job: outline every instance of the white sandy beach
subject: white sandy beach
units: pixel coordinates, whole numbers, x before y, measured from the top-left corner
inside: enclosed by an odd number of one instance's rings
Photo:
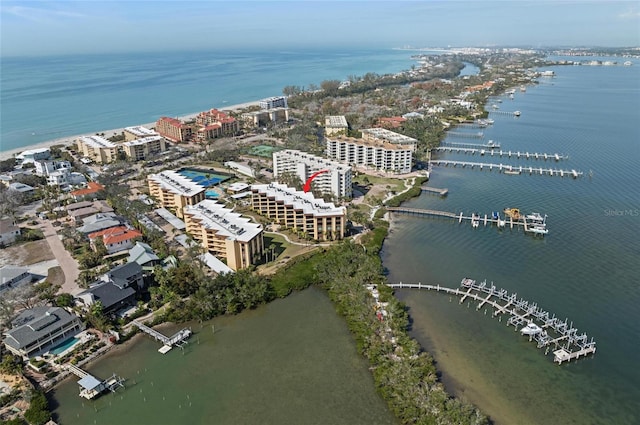
[[[104,137],[108,138],[123,132],[125,128],[115,128],[117,129],[103,130],[98,130],[88,133],[80,134],[72,136],[63,137],[30,145],[15,149],[3,151],[0,151],[0,160],[6,160],[26,150],[50,147],[54,145],[61,145],[68,146],[74,143],[77,138],[82,136],[93,135],[97,133],[104,133]],[[216,108],[222,111],[235,111],[246,108],[259,105],[260,100]],[[180,120],[189,120],[194,118],[201,112],[197,112],[178,117]],[[155,122],[151,122],[152,123],[137,124],[144,127],[150,128],[155,126]]]

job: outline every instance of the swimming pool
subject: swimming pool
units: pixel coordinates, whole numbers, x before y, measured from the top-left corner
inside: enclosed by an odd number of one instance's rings
[[[206,189],[205,194],[206,199],[218,198],[219,194],[216,191],[212,190],[207,190]]]
[[[80,340],[74,337],[72,338],[67,340],[62,343],[49,351],[52,354],[57,355],[61,353],[70,348],[78,342],[80,341]]]
[[[230,176],[215,173],[204,170],[186,168],[178,171],[178,173],[201,185],[205,187],[210,187],[218,184],[221,182],[228,180]]]

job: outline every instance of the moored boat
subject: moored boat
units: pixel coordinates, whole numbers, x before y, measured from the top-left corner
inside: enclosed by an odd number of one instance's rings
[[[530,321],[527,325],[520,330],[521,334],[526,335],[535,335],[542,332],[542,328],[536,324]]]

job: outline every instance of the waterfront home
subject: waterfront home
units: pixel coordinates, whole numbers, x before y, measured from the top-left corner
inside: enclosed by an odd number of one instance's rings
[[[11,352],[24,358],[28,358],[43,354],[60,343],[76,335],[85,328],[80,319],[75,315],[59,307],[40,306],[24,310],[12,321],[12,329],[4,334],[4,345]]]
[[[20,164],[33,163],[37,161],[50,159],[51,153],[49,148],[39,148],[37,149],[26,150],[22,152],[15,157],[17,163]]]
[[[9,265],[5,265],[0,268],[0,293],[5,290],[17,287],[23,284],[32,282],[33,277],[27,268],[23,267],[13,266]]]
[[[13,182],[15,183],[10,183],[8,189],[16,192],[20,193],[22,197],[21,200],[23,204],[26,201],[30,201],[35,194],[35,190],[33,186],[17,182]]]
[[[135,305],[137,292],[144,287],[142,267],[138,264],[134,262],[115,267],[103,275],[86,290],[81,292],[75,296],[76,301],[87,310],[95,303],[99,301],[102,305],[104,314],[112,314],[124,308],[129,308]]]
[[[15,224],[14,220],[7,218],[2,218],[0,221],[0,248],[11,244],[15,242],[17,238],[21,235],[21,231],[19,227]]]
[[[279,183],[261,185],[254,185],[250,188],[252,192],[251,205],[252,209],[269,218],[287,228],[302,232],[311,239],[324,241],[344,238],[346,221],[346,207],[337,207],[332,203],[328,203],[321,199],[315,198],[311,192],[303,192]]]

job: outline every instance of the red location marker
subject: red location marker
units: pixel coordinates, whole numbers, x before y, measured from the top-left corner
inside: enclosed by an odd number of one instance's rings
[[[303,190],[305,193],[310,191],[311,187],[311,183],[314,178],[323,173],[326,173],[330,171],[328,170],[321,170],[311,175],[307,180],[304,185]]]

